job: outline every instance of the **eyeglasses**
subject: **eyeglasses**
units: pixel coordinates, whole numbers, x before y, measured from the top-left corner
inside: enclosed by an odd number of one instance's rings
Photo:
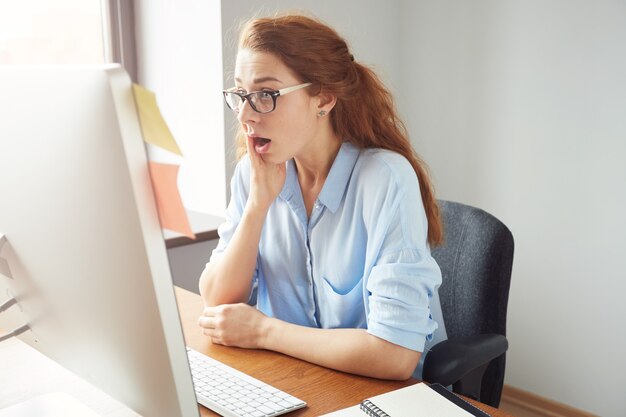
[[[232,89],[223,91],[223,94],[228,107],[236,113],[239,113],[242,105],[247,100],[253,110],[261,114],[269,113],[275,110],[277,97],[284,95],[311,85],[311,83],[304,83],[302,84],[277,90],[268,90],[251,92],[246,94],[236,91],[231,91]]]

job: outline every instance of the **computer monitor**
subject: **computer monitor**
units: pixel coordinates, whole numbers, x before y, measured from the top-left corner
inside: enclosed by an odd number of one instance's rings
[[[31,328],[17,337],[142,415],[154,417],[197,416],[198,412],[167,256],[150,180],[145,149],[128,75],[118,65],[74,68],[0,67],[0,236],[0,300],[0,304],[14,296],[17,302],[0,313],[0,333],[27,325]]]

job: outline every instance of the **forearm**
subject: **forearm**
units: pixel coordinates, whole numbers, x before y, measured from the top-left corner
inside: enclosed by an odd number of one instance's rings
[[[404,380],[411,376],[420,358],[420,353],[392,343],[367,333],[366,329],[321,329],[304,327],[288,323],[272,318],[267,318],[260,347],[276,351],[326,367],[350,373],[384,379]]]
[[[252,278],[256,264],[259,241],[265,217],[264,211],[246,207],[241,220],[227,248],[221,256],[206,266],[200,278],[199,287],[205,305],[210,306],[248,301]]]

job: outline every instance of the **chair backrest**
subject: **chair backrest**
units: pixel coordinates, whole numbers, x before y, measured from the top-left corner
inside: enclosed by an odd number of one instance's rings
[[[443,278],[439,293],[446,330],[449,339],[488,333],[497,333],[506,336],[506,318],[514,248],[513,236],[507,227],[495,217],[481,209],[454,202],[440,200],[439,205],[442,215],[445,238],[443,245],[433,249],[432,254],[440,266]],[[485,373],[482,385],[481,399],[488,403],[499,403],[504,380],[505,356],[503,355],[491,363]]]

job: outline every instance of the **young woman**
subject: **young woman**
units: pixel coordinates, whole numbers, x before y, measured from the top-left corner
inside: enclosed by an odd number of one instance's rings
[[[212,342],[232,346],[269,349],[342,371],[386,379],[406,379],[412,375],[426,343],[438,326],[430,312],[431,301],[438,302],[437,289],[441,281],[440,270],[430,254],[430,246],[440,243],[443,235],[434,193],[423,163],[415,155],[388,91],[373,72],[355,60],[344,41],[334,30],[314,19],[299,14],[250,20],[241,31],[233,88],[223,92],[228,106],[237,114],[246,155],[238,162],[231,185],[231,198],[224,223],[219,229],[220,241],[200,279],[200,290],[206,307],[198,322]],[[249,300],[256,286],[256,300]]]

